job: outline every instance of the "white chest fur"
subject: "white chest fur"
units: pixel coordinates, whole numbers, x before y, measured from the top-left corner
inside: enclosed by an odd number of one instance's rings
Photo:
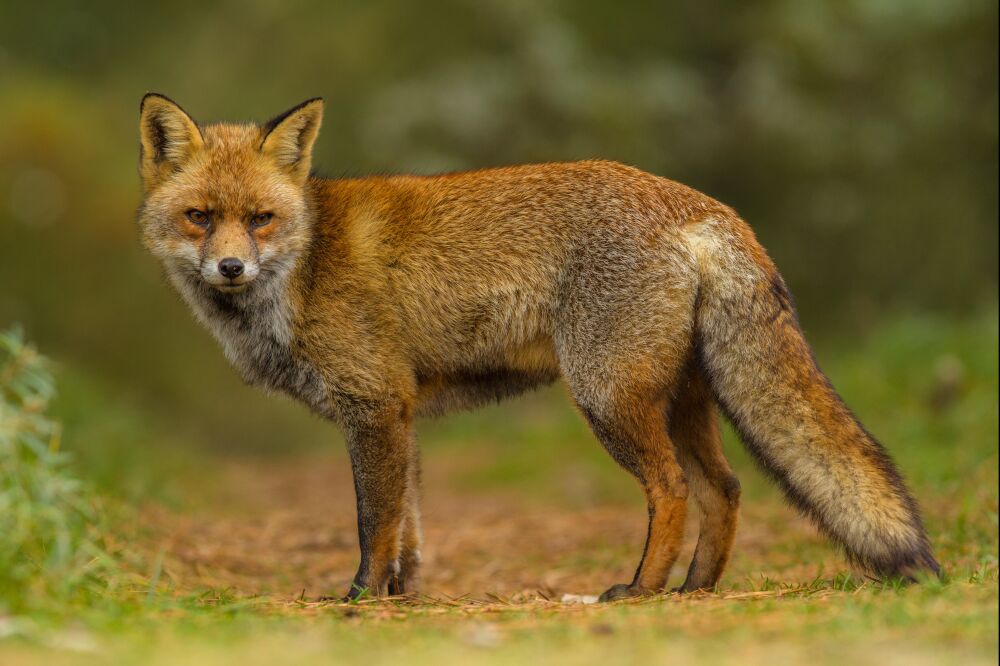
[[[326,388],[320,375],[311,363],[296,351],[293,338],[292,313],[278,280],[254,282],[246,291],[236,294],[224,294],[196,280],[182,277],[173,281],[198,318],[212,333],[220,343],[227,358],[249,384],[284,393],[306,404],[310,409],[323,416],[331,416]]]

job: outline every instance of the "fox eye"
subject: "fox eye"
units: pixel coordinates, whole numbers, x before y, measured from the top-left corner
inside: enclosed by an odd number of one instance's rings
[[[267,212],[255,214],[251,221],[253,227],[256,228],[262,227],[270,223],[274,217],[273,213]]]
[[[208,225],[209,219],[207,213],[196,209],[192,209],[187,211],[186,215],[189,220],[196,225],[204,227]]]

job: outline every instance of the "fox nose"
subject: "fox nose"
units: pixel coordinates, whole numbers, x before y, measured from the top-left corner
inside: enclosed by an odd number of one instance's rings
[[[244,272],[244,264],[240,259],[232,257],[221,259],[218,266],[220,272],[225,278],[234,279],[239,276]]]

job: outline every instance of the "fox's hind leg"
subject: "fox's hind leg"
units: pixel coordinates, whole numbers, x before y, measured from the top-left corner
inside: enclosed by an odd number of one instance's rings
[[[617,462],[640,481],[646,496],[649,515],[647,537],[641,560],[631,583],[613,586],[600,597],[604,601],[656,593],[663,589],[682,543],[687,503],[687,486],[682,469],[675,458],[674,449],[662,419],[664,405],[661,400],[636,398],[598,407],[592,404],[580,404],[594,432]]]
[[[669,414],[669,430],[692,493],[701,510],[700,531],[695,552],[681,591],[689,591],[713,588],[717,583],[729,559],[737,524],[740,493],[740,485],[723,453],[720,432],[713,397],[700,370],[692,364]]]
[[[649,234],[629,235],[636,228],[626,225],[588,244],[565,278],[564,298],[557,313],[554,339],[561,370],[573,396],[598,438],[616,461],[639,480],[645,493],[649,515],[647,539],[642,557],[632,582],[611,587],[601,597],[604,601],[662,591],[682,543],[687,506],[688,487],[664,418],[682,380],[692,349],[698,269],[693,256],[659,225],[652,225]]]

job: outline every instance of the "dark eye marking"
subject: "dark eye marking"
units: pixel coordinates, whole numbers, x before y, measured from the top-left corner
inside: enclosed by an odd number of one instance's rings
[[[197,226],[206,227],[209,225],[209,214],[203,211],[195,209],[191,209],[186,212],[187,219]]]
[[[251,219],[251,227],[256,229],[265,226],[271,222],[274,216],[273,213],[267,212],[255,214]]]

